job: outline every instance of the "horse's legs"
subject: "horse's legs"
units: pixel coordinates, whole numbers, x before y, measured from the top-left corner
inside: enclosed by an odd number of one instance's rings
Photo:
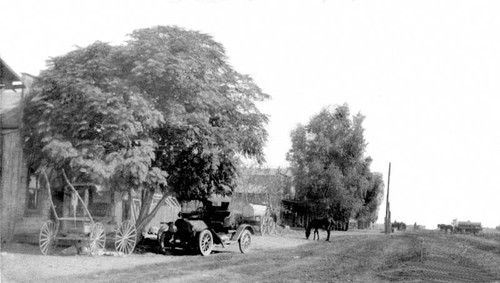
[[[313,238],[313,240],[316,240],[316,236],[317,236],[317,240],[319,240],[319,233],[318,228],[315,228]]]

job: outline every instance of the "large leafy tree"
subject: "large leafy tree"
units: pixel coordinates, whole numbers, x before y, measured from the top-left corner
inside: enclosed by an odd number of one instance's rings
[[[127,46],[121,49],[118,56],[129,81],[140,87],[166,118],[167,122],[154,133],[160,149],[157,153],[157,164],[169,174],[169,185],[181,199],[204,199],[214,192],[224,194],[233,190],[238,158],[237,154],[263,161],[263,145],[267,137],[264,127],[268,120],[267,116],[261,113],[254,103],[268,98],[250,77],[236,72],[228,63],[223,46],[207,35],[174,27],[156,27],[136,31],[131,35],[132,39]]]
[[[152,200],[154,192],[163,192],[164,197],[174,194],[183,199],[192,198],[204,199],[213,193],[231,193],[240,155],[263,161],[262,147],[266,139],[265,125],[268,118],[257,109],[255,102],[269,98],[250,78],[235,71],[228,63],[223,47],[208,35],[175,27],[159,27],[134,31],[126,45],[114,46],[99,42],[50,60],[48,69],[42,73],[25,107],[25,125],[26,149],[30,155],[29,164],[32,170],[44,169],[55,171],[63,168],[73,180],[105,183],[115,190],[137,191],[142,198],[142,206],[136,223],[139,231],[148,223],[163,202],[152,209]]]
[[[316,204],[310,207],[317,209],[312,214],[328,214],[337,220],[345,223],[352,217],[364,220],[375,221],[378,207],[382,196],[383,186],[381,175],[372,173],[370,169],[371,158],[364,156],[366,145],[364,137],[362,124],[364,117],[360,113],[351,117],[349,107],[345,104],[334,108],[325,108],[311,119],[307,125],[299,125],[291,132],[292,147],[286,157],[291,163],[295,178],[297,193],[297,198]]]

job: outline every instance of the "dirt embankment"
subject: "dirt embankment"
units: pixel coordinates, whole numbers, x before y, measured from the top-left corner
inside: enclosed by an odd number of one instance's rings
[[[400,236],[406,241],[401,247],[401,251],[393,256],[391,260],[387,261],[387,266],[379,272],[380,278],[392,281],[405,281],[420,280],[426,282],[500,282],[500,234],[483,234],[478,236],[447,234],[434,231],[423,231],[419,233],[410,233]]]
[[[293,231],[283,236],[253,237],[252,250],[249,254],[240,254],[236,245],[225,249],[218,248],[208,257],[185,253],[166,256],[153,253],[136,254],[126,257],[111,257],[103,256],[94,258],[86,256],[41,256],[35,247],[22,246],[24,250],[2,250],[2,282],[180,282],[343,282],[387,282],[391,281],[450,282],[500,282],[500,237],[477,237],[466,235],[447,235],[437,232],[399,233],[387,235],[374,231],[332,232],[331,241],[325,242],[325,233],[321,233],[321,241],[306,240],[302,231]]]

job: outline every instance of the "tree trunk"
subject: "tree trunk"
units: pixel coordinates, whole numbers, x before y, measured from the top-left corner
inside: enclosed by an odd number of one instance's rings
[[[150,204],[153,197],[153,194],[150,193],[148,189],[143,189],[141,195],[141,205],[140,209],[139,214],[137,217],[136,224],[141,222],[145,215],[147,215]]]
[[[142,231],[145,227],[152,219],[157,213],[160,208],[164,205],[166,199],[170,196],[169,193],[164,193],[162,199],[158,202],[154,208],[150,213],[146,213],[142,214],[141,218],[137,220],[136,225],[136,227],[138,234],[142,235]],[[148,197],[149,200],[147,206],[147,212],[148,210],[149,212],[151,206],[154,193],[150,193]],[[141,212],[142,211],[146,211],[146,207],[143,206],[145,205],[144,201],[141,208]]]
[[[136,220],[136,227],[138,235],[142,236],[142,232],[144,228],[147,224],[147,221],[145,224],[144,219],[147,217],[151,204],[154,194],[149,191],[151,190],[147,189],[142,190],[141,199],[141,205],[140,209],[139,214]]]

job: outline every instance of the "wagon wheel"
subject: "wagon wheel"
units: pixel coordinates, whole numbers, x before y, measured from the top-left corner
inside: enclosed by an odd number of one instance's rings
[[[246,253],[250,250],[251,238],[251,234],[249,230],[244,230],[240,237],[239,241],[238,239],[239,247],[241,253]]]
[[[260,232],[261,236],[262,236],[268,232],[267,225],[267,217],[262,217],[262,219],[260,223]]]
[[[55,237],[56,237],[58,231],[59,225],[55,222],[51,220],[50,220],[43,224],[39,236],[39,243],[40,249],[43,255],[45,255],[52,254],[55,247],[56,241]]]
[[[106,236],[105,230],[103,224],[99,222],[95,222],[91,227],[89,242],[90,255],[94,256],[99,254],[100,253],[98,252],[103,250],[105,246]]]
[[[137,239],[137,232],[134,224],[129,220],[125,220],[127,221],[123,221],[117,231],[115,239],[115,247],[117,251],[128,255],[132,253],[135,247]]]
[[[201,255],[205,256],[209,255],[212,251],[214,246],[213,242],[213,238],[212,234],[209,230],[205,229],[199,235],[199,250],[201,254]]]
[[[268,220],[268,231],[270,235],[275,234],[277,234],[276,227],[276,223],[272,217],[271,216]]]

